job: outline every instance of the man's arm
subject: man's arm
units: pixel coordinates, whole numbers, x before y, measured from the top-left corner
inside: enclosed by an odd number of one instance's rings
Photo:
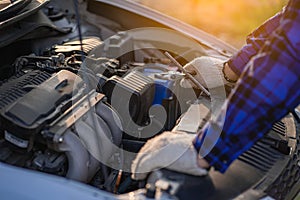
[[[246,39],[247,44],[245,45],[228,61],[228,65],[233,72],[238,76],[240,76],[245,66],[253,56],[257,54],[259,50],[269,37],[272,32],[280,25],[280,20],[284,12],[284,8],[283,10],[275,15],[269,19],[247,36],[247,41]]]
[[[247,44],[240,50],[227,62],[223,65],[223,60],[222,64],[216,65],[211,63],[218,63],[216,59],[214,59],[207,57],[201,57],[194,60],[190,62],[184,67],[187,71],[196,73],[195,77],[203,86],[208,87],[206,82],[210,82],[210,88],[213,87],[218,86],[218,84],[215,80],[218,75],[212,70],[209,68],[216,67],[221,72],[222,70],[224,77],[224,83],[230,84],[230,82],[234,82],[238,79],[246,65],[253,56],[257,54],[259,50],[265,42],[269,37],[272,32],[279,26],[281,18],[284,12],[284,8],[283,10],[271,18],[269,19],[254,31],[247,37]],[[194,84],[190,84],[188,80],[185,80],[181,82],[182,87],[190,87]],[[204,81],[203,77],[207,77]]]
[[[283,10],[272,17],[255,30],[249,35],[247,37],[247,44],[241,49],[227,62],[224,65],[223,73],[224,77],[228,78],[231,82],[236,82],[241,74],[246,65],[252,57],[258,53],[259,49],[261,49],[263,45],[267,40],[273,31],[279,26],[281,17],[283,16],[284,10],[283,8]],[[201,72],[206,71],[200,69]],[[188,68],[190,64],[188,64],[187,68]],[[210,77],[209,75],[205,77]],[[206,84],[201,83],[204,85]]]
[[[273,123],[279,120],[283,117],[300,103],[300,92],[299,88],[300,82],[300,39],[299,35],[300,29],[300,0],[290,1],[290,6],[284,15],[280,27],[275,30],[257,56],[253,57],[246,67],[234,90],[233,90],[226,103],[223,107],[222,112],[216,119],[209,122],[194,140],[194,146],[205,160],[219,171],[224,172],[232,162],[240,155],[247,150],[271,128]],[[224,118],[224,124],[221,123]]]

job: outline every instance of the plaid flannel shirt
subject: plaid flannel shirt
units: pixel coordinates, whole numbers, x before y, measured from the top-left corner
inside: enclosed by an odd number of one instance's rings
[[[288,4],[284,10],[257,29],[248,37],[248,44],[237,53],[229,62],[229,64],[235,72],[241,75],[236,85],[223,106],[220,114],[206,124],[194,140],[193,143],[200,156],[204,158],[212,166],[221,172],[225,172],[231,163],[240,155],[247,150],[258,140],[264,136],[271,128],[274,123],[282,118],[296,107],[300,102],[300,0],[290,0]]]

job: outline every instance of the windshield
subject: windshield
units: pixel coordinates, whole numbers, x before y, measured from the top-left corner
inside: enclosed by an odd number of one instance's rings
[[[165,1],[157,0],[131,0],[142,4],[146,6],[186,22],[216,36],[221,39],[238,48],[239,48],[244,44],[246,36],[267,19],[282,9],[287,2],[287,0],[253,0],[249,1],[243,0],[232,0],[229,4],[227,0],[188,0],[184,1],[180,0]]]

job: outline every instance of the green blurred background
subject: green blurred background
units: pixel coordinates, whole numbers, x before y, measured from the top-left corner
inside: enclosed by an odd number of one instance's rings
[[[282,9],[286,4],[288,0],[184,0],[136,0],[139,2],[147,6],[184,21],[205,31],[212,34],[234,46],[240,48],[245,42],[245,37],[253,30],[267,19]]]

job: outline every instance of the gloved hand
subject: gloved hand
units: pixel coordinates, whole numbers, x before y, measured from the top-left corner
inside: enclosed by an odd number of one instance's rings
[[[232,85],[232,84],[225,80],[222,70],[223,69],[224,61],[216,58],[205,56],[201,56],[203,57],[196,58],[184,66],[185,70],[193,75],[204,87],[209,88],[214,88],[222,86],[225,84]],[[180,83],[182,87],[187,88],[196,87],[188,78],[184,78]]]
[[[192,142],[195,137],[195,135],[182,132],[165,132],[160,135],[148,141],[142,148],[133,162],[131,167],[133,175],[132,176],[133,179],[138,180],[145,179],[148,173],[154,170],[161,168],[165,168],[176,171],[198,176],[202,176],[207,174],[207,170],[198,166],[197,159],[198,155],[196,151],[193,146]]]

